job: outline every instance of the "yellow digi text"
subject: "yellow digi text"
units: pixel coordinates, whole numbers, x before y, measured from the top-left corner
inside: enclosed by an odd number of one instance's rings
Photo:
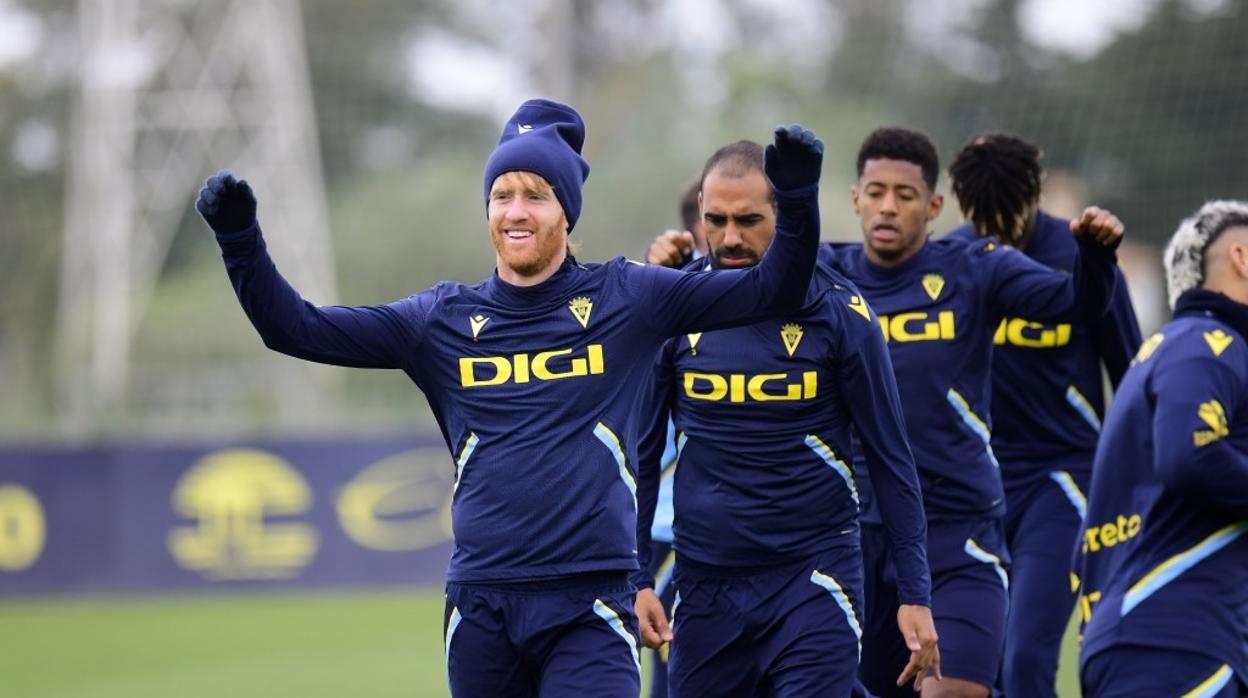
[[[889,316],[879,314],[878,318],[886,341],[897,342],[931,341],[936,340],[951,340],[955,338],[955,316],[953,310],[939,311],[933,321],[929,312],[913,312],[901,313]]]
[[[1027,348],[1052,348],[1066,346],[1071,339],[1072,327],[1069,323],[1049,325],[1020,318],[1007,318],[1002,320],[994,335],[994,344],[999,345],[1007,344]]]
[[[732,403],[744,403],[748,400],[757,402],[776,401],[794,401],[814,399],[817,395],[818,371],[803,371],[798,379],[790,379],[789,373],[759,374],[755,375],[688,372],[683,374],[683,387],[686,396],[693,399],[721,402],[726,399]]]
[[[574,349],[555,349],[534,354],[522,353],[506,356],[478,357],[460,357],[459,364],[461,387],[465,388],[495,386],[509,383],[524,384],[533,381],[548,381],[604,374],[605,368],[602,344],[591,344],[586,347],[585,356],[573,356]]]
[[[1092,526],[1085,529],[1082,547],[1084,553],[1092,553],[1121,544],[1137,536],[1140,532],[1142,524],[1142,518],[1138,513],[1130,516],[1118,515],[1116,521],[1112,521],[1096,526]]]

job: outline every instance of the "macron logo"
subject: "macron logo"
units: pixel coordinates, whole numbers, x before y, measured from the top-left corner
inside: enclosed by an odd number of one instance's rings
[[[518,132],[520,135],[530,132],[533,128],[533,126],[529,124],[518,124],[517,126]]]

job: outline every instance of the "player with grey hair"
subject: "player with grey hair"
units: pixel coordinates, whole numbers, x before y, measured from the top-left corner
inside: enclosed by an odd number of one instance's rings
[[[1084,531],[1079,543],[1083,587],[1081,605],[1091,615],[1084,628],[1080,666],[1083,694],[1101,697],[1151,695],[1239,696],[1248,688],[1248,539],[1248,201],[1212,201],[1182,222],[1165,251],[1165,265],[1175,318],[1144,343],[1123,380],[1104,425],[1096,455]]]

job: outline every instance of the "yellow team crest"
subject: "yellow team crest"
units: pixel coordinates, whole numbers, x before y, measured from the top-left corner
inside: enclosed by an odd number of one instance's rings
[[[489,320],[489,318],[480,314],[469,317],[471,331],[474,341],[476,340],[481,330]]]
[[[934,301],[938,299],[945,284],[943,277],[938,274],[926,274],[921,281],[922,286],[931,299]]]
[[[1203,337],[1216,357],[1220,357],[1221,353],[1233,342],[1234,338],[1220,329],[1216,329],[1212,331],[1203,333]]]
[[[790,323],[782,326],[781,331],[781,337],[789,356],[792,357],[796,350],[804,334],[803,330],[800,325]]]
[[[688,333],[687,338],[689,342],[690,350],[691,355],[695,356],[697,355],[696,346],[702,335],[702,332],[689,334]]]
[[[1227,421],[1224,409],[1218,400],[1211,400],[1200,405],[1198,409],[1198,417],[1211,429],[1196,431],[1193,435],[1195,446],[1204,446],[1227,436],[1229,432]]]
[[[859,295],[852,295],[847,305],[849,308],[860,315],[870,323],[870,312],[864,300]]]
[[[569,308],[571,312],[583,328],[587,328],[593,306],[592,300],[587,297],[579,297],[572,300],[569,304]]]

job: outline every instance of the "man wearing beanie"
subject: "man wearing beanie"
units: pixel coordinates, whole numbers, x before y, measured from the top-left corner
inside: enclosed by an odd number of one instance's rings
[[[1214,200],[1183,222],[1164,252],[1174,319],[1142,344],[1108,412],[1095,457],[1084,528],[1080,540],[1082,588],[1080,602],[1086,619],[1079,662],[1084,696],[1240,696],[1248,694],[1248,480],[1248,202]]]
[[[637,568],[635,467],[627,458],[632,398],[662,341],[670,336],[748,323],[792,311],[801,303],[812,273],[819,234],[817,196],[823,144],[799,126],[777,129],[767,152],[766,174],[777,192],[777,238],[760,264],[749,270],[689,274],[617,259],[604,264],[581,264],[568,254],[567,239],[581,212],[581,187],[590,169],[581,156],[585,124],[570,106],[531,99],[512,116],[485,168],[484,191],[489,233],[496,253],[496,273],[474,286],[445,282],[388,305],[349,307],[307,304],[274,269],[255,218],[256,201],[248,185],[226,172],[211,177],[196,206],[215,233],[232,283],[244,310],[269,347],[294,357],[343,366],[402,369],[425,394],[455,463],[452,522],[455,542],[449,567],[444,634],[450,690],[454,696],[638,696],[640,692],[637,631],[629,573]]]

